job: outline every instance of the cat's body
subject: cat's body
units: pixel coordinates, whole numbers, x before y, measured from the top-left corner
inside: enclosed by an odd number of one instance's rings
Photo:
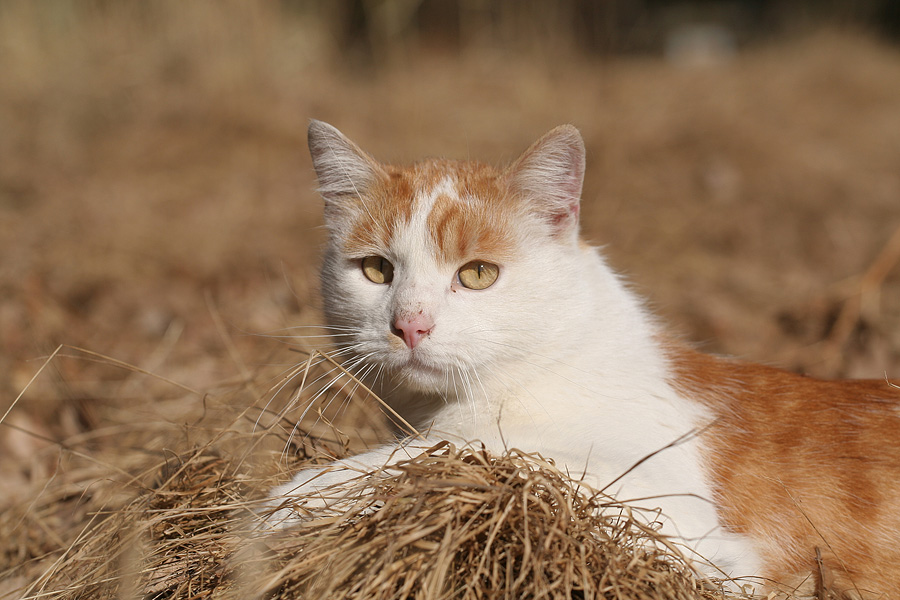
[[[822,382],[771,369],[705,356],[671,341],[596,251],[578,239],[578,216],[585,151],[576,129],[564,126],[551,131],[505,171],[472,162],[431,160],[402,168],[377,163],[328,124],[311,123],[310,147],[326,206],[326,222],[331,234],[322,275],[326,312],[353,369],[381,382],[387,400],[405,419],[434,438],[483,443],[492,452],[515,448],[542,454],[596,488],[605,488],[622,500],[662,511],[665,531],[733,577],[764,577],[795,585],[815,569],[817,550],[841,586],[883,593],[900,589],[900,391],[885,382]],[[351,476],[338,462],[327,472],[305,471],[273,494],[304,494]],[[396,446],[386,446],[346,462],[369,469],[383,466]]]

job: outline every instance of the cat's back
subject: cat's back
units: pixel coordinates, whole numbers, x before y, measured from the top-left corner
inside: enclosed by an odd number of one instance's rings
[[[708,356],[684,348],[671,353],[675,382],[681,393],[706,405],[716,419],[705,436],[706,465],[726,528],[760,541],[763,558],[778,580],[794,583],[816,569],[817,556],[821,556],[829,576],[845,589],[868,589],[882,593],[900,589],[900,389],[887,380],[821,380],[767,367]]]

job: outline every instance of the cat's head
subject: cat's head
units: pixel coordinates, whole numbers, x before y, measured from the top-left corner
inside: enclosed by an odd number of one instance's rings
[[[402,168],[378,162],[329,124],[313,120],[309,128],[309,145],[325,206],[325,221],[330,234],[322,275],[325,310],[336,337],[350,356],[347,362],[357,372],[379,373],[415,390],[453,394],[500,374],[506,362],[524,359],[548,340],[567,333],[557,331],[578,309],[572,284],[578,280],[578,257],[584,253],[578,238],[578,220],[585,154],[581,136],[573,126],[561,126],[547,133],[506,169],[498,169],[473,161],[427,160]]]

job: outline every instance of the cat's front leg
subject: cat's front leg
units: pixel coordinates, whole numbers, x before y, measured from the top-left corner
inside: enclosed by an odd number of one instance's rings
[[[271,489],[267,503],[267,509],[259,514],[263,521],[263,529],[279,529],[293,526],[310,517],[314,512],[320,514],[324,510],[343,513],[357,498],[373,493],[373,480],[389,472],[392,466],[403,460],[410,458],[426,450],[432,444],[425,440],[417,440],[412,444],[386,445],[365,453],[337,461],[322,467],[312,467],[299,472],[288,482]]]

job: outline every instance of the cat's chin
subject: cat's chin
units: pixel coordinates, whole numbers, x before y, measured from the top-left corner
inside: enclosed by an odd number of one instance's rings
[[[413,359],[395,369],[395,377],[404,387],[412,391],[431,393],[444,391],[451,377],[445,369],[418,361]]]

